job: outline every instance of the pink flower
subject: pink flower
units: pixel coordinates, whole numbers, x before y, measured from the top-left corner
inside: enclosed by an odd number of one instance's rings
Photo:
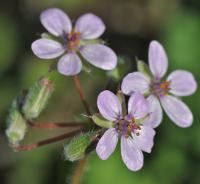
[[[143,95],[137,92],[132,95],[129,100],[128,105],[128,115],[124,116],[122,114],[122,107],[120,102],[117,96],[109,91],[107,90],[100,93],[97,100],[97,105],[100,112],[103,117],[108,120],[113,122],[114,126],[106,131],[101,138],[97,144],[96,151],[99,157],[103,160],[105,160],[112,154],[116,147],[119,137],[121,138],[121,153],[123,161],[130,170],[135,171],[139,170],[143,165],[143,155],[142,151],[150,153],[153,146],[153,140],[155,132],[152,128],[144,123],[140,123],[142,119],[143,121],[148,114],[148,104]]]
[[[168,66],[168,60],[164,49],[161,44],[156,41],[151,41],[149,49],[149,66],[151,75],[146,75],[140,72],[134,72],[129,74],[124,78],[122,83],[121,88],[124,94],[131,95],[133,92],[138,91],[144,94],[148,94],[147,100],[149,103],[150,111],[153,112],[151,117],[147,123],[155,128],[161,123],[163,114],[162,113],[161,105],[171,120],[177,125],[181,127],[189,127],[193,121],[193,117],[192,113],[185,103],[180,100],[177,96],[187,96],[192,94],[197,90],[197,85],[193,75],[189,72],[184,70],[177,70],[173,72],[165,79],[162,78],[166,73]]]
[[[86,60],[93,65],[104,70],[111,70],[115,68],[117,64],[117,58],[115,53],[108,47],[102,44],[96,43],[92,43],[93,40],[99,38],[103,33],[105,29],[105,25],[100,18],[93,14],[89,13],[82,15],[77,21],[74,28],[72,28],[72,24],[69,18],[62,10],[55,8],[50,8],[41,13],[40,20],[42,24],[46,29],[50,33],[56,38],[61,41],[56,41],[55,39],[43,38],[37,40],[32,43],[32,49],[35,55],[40,58],[45,59],[53,59],[63,55],[59,60],[57,66],[58,71],[62,74],[67,76],[74,75],[78,74],[82,68],[82,63],[78,53]]]

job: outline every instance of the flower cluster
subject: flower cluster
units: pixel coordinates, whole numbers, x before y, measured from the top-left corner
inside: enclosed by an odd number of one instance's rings
[[[176,70],[169,75],[166,80],[162,79],[167,70],[168,62],[164,49],[161,44],[156,41],[152,41],[150,44],[149,53],[149,62],[150,68],[145,68],[146,70],[141,69],[141,71],[131,73],[126,75],[123,80],[121,85],[121,89],[124,94],[130,96],[128,104],[128,115],[122,117],[122,112],[121,105],[118,98],[112,93],[108,91],[105,91],[100,94],[97,101],[97,105],[101,115],[106,119],[114,122],[113,128],[108,129],[104,134],[98,143],[96,149],[97,153],[102,160],[107,159],[114,150],[117,143],[118,137],[121,137],[121,153],[123,161],[129,169],[135,171],[140,169],[143,164],[143,156],[141,150],[150,153],[153,146],[153,140],[155,133],[154,129],[162,122],[162,112],[161,105],[171,120],[180,127],[187,127],[191,125],[193,121],[193,117],[192,113],[185,103],[180,100],[177,96],[187,96],[192,94],[196,91],[197,85],[192,73],[182,70]],[[142,68],[147,66],[142,62]],[[147,96],[146,100],[143,95]]]
[[[154,144],[155,128],[161,123],[163,116],[162,108],[173,122],[180,127],[189,127],[193,121],[193,117],[192,113],[188,107],[179,97],[188,96],[194,93],[197,88],[197,84],[192,73],[184,70],[176,70],[170,74],[165,78],[168,66],[168,60],[163,46],[158,41],[151,41],[149,48],[149,68],[143,61],[138,61],[138,71],[126,75],[122,80],[121,89],[115,94],[109,90],[105,90],[100,93],[97,99],[97,106],[100,113],[91,114],[80,84],[76,76],[82,69],[82,60],[84,59],[93,65],[104,70],[113,70],[117,65],[117,56],[109,47],[105,46],[99,38],[105,31],[105,26],[101,19],[95,15],[90,13],[85,14],[80,17],[73,26],[68,16],[61,10],[57,8],[52,8],[44,11],[40,17],[40,21],[49,33],[32,43],[32,49],[35,55],[43,59],[52,59],[60,57],[57,66],[58,72],[67,76],[74,76],[76,86],[83,104],[86,108],[88,115],[97,126],[86,123],[74,123],[77,125],[72,125],[72,123],[50,123],[34,125],[32,120],[38,117],[46,105],[53,90],[52,82],[45,78],[36,83],[29,91],[23,103],[19,105],[18,101],[14,101],[9,119],[9,126],[6,133],[12,144],[18,144],[24,137],[27,127],[27,122],[32,126],[45,128],[77,126],[80,128],[73,132],[49,139],[36,144],[32,144],[28,146],[17,147],[17,150],[29,150],[48,143],[66,138],[73,137],[69,143],[64,148],[65,158],[71,161],[75,161],[82,158],[88,153],[96,148],[97,155],[103,160],[106,160],[114,151],[120,138],[121,144],[121,153],[122,159],[126,166],[132,171],[136,171],[142,168],[143,164],[143,151],[150,153]],[[126,105],[126,98],[129,100]],[[93,126],[93,131],[90,130]]]

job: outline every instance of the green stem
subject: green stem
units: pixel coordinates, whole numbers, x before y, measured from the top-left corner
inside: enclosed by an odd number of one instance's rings
[[[81,183],[81,179],[83,175],[85,166],[87,162],[87,157],[86,157],[82,159],[78,162],[78,163],[76,167],[73,175],[72,182],[71,184],[80,184]]]

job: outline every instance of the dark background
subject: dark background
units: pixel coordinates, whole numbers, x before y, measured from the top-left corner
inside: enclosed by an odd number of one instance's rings
[[[5,120],[12,100],[19,94],[22,89],[30,87],[37,79],[48,73],[48,66],[53,62],[46,62],[37,58],[33,54],[30,48],[31,44],[44,30],[40,23],[39,18],[40,12],[49,7],[60,7],[75,21],[82,13],[92,12],[100,16],[107,26],[106,32],[103,37],[122,59],[119,70],[120,76],[114,73],[115,79],[111,77],[107,80],[105,72],[92,68],[91,74],[83,73],[80,76],[88,100],[95,113],[96,109],[96,98],[99,92],[106,88],[115,88],[125,73],[135,70],[135,56],[146,61],[149,42],[154,39],[158,40],[165,46],[169,59],[169,72],[176,69],[186,69],[193,72],[198,82],[200,78],[200,0],[194,0],[72,0],[0,0],[0,7],[0,129],[0,184],[51,184],[69,183],[72,170],[74,164],[64,160],[63,153],[63,146],[66,141],[41,148],[29,152],[17,153],[12,151],[5,136]],[[200,184],[200,127],[199,116],[200,94],[198,89],[195,95],[183,99],[190,106],[194,114],[194,123],[190,128],[182,129],[176,126],[165,116],[162,124],[158,129],[152,154],[145,154],[145,164],[140,172],[130,172],[121,161],[119,147],[107,161],[101,161],[94,152],[90,155],[83,180],[83,184],[106,184],[117,183],[131,184],[135,183],[144,184]],[[56,74],[56,90],[47,108],[38,121],[56,121],[77,119],[84,110],[76,92],[71,78]],[[24,144],[62,133],[60,131],[43,131],[33,130],[27,134]]]

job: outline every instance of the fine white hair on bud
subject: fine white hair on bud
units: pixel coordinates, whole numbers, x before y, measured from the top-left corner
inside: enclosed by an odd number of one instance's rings
[[[27,96],[26,96],[24,104],[22,108],[22,111],[27,120],[31,120],[38,117],[42,111],[46,106],[47,103],[49,99],[52,94],[54,87],[53,82],[49,79],[45,77],[36,82],[29,90]]]
[[[22,115],[19,111],[17,105],[17,101],[15,100],[12,105],[7,121],[7,125],[6,134],[10,143],[13,145],[15,145],[17,144],[24,138],[26,131],[27,128],[26,121],[23,117]]]
[[[69,143],[68,144],[64,146],[64,153],[65,159],[71,161],[75,161],[84,158],[85,155],[87,154],[89,146],[94,142],[95,142],[96,138],[97,138],[96,134],[98,133],[94,132],[86,132],[88,133],[78,135],[71,139]]]

